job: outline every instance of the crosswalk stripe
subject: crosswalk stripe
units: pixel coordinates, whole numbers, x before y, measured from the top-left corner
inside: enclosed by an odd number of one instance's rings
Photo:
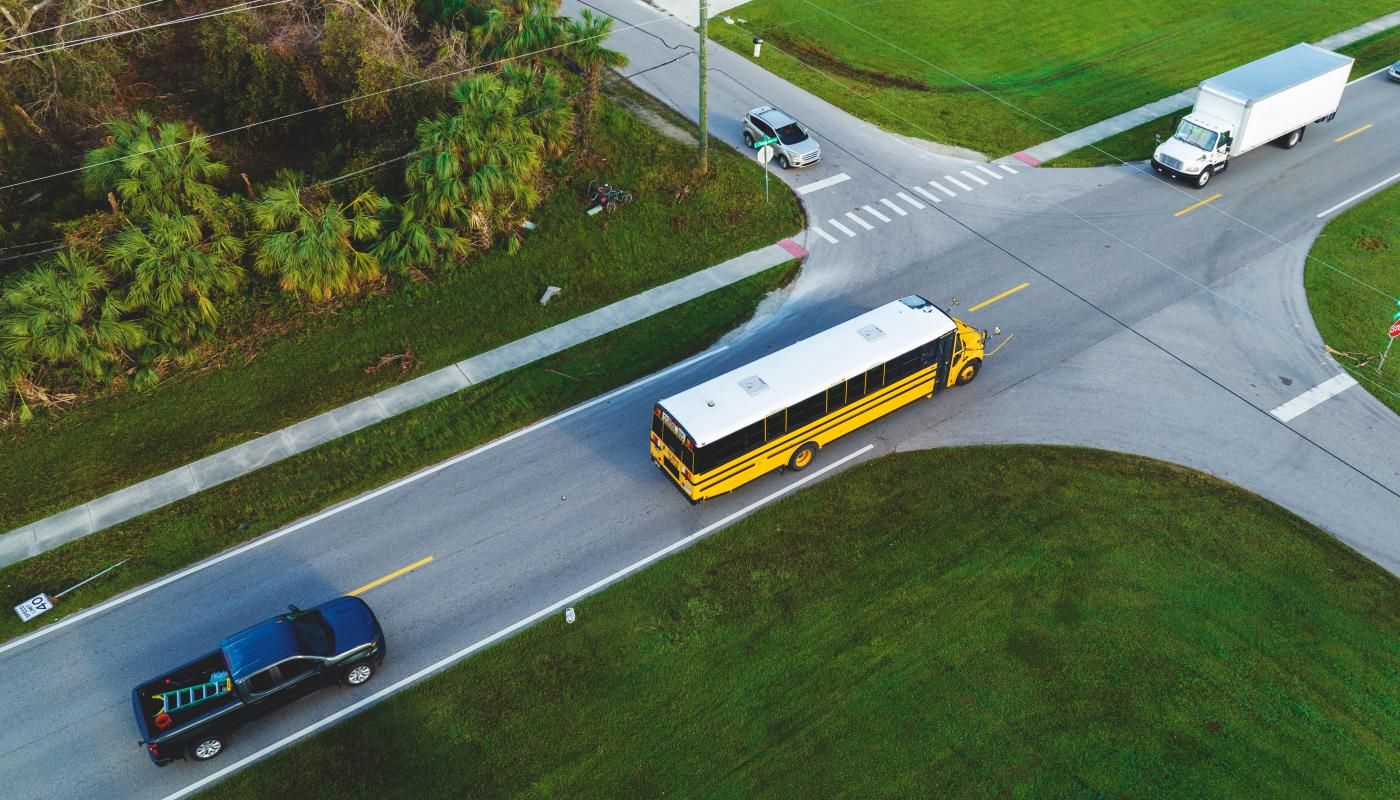
[[[966,170],[963,170],[959,173],[984,186],[989,185],[988,182],[974,174]]]
[[[956,193],[936,181],[930,180],[929,184],[948,195],[950,197],[955,197]]]
[[[929,200],[934,203],[938,203],[942,202],[941,199],[921,187],[915,186],[914,190]]]
[[[869,205],[863,205],[862,209],[883,222],[887,223],[892,222],[890,218],[884,215]]]
[[[1018,174],[1018,171],[1009,165],[1005,164],[1000,164],[999,167],[1003,170],[1013,175]]]
[[[992,177],[997,180],[1004,180],[1003,176],[983,165],[977,165],[978,170]]]
[[[909,212],[907,212],[899,206],[888,199],[882,197],[881,202],[901,216],[907,216]]]
[[[838,242],[838,240],[819,227],[814,225],[809,229],[820,236],[828,242],[833,244]]]
[[[873,230],[873,226],[868,223],[862,218],[852,212],[846,212],[845,216],[846,216],[866,230]]]
[[[965,191],[973,191],[973,187],[967,185],[950,175],[945,175],[945,180],[947,180],[951,183],[961,188]]]
[[[829,219],[828,221],[830,225],[847,236],[853,238],[857,235],[855,232],[845,226],[841,223],[834,219]]]
[[[923,210],[926,206],[911,196],[903,192],[898,192],[897,196],[916,209]]]

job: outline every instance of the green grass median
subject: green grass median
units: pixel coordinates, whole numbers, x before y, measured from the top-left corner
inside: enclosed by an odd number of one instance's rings
[[[994,157],[1012,153],[1192,87],[1203,79],[1301,41],[1314,41],[1396,10],[1391,0],[1298,0],[1286,3],[1257,0],[1189,6],[1163,0],[1130,3],[1114,0],[1029,5],[1018,0],[953,3],[925,0],[895,3],[864,0],[757,0],[724,12],[736,25],[717,17],[709,27],[711,38],[751,59],[754,35],[764,39],[761,65],[851,113],[899,133],[976,150]],[[804,120],[820,130],[822,120]]]
[[[1324,343],[1334,351],[1334,358],[1379,400],[1400,414],[1400,346],[1394,346],[1382,369],[1379,361],[1389,341],[1387,332],[1400,306],[1400,187],[1394,186],[1342,213],[1328,223],[1313,245],[1303,274],[1309,307]]]
[[[466,450],[676,362],[703,349],[750,315],[760,300],[795,275],[797,262],[789,262],[598,338],[136,518],[0,570],[0,596],[14,604],[41,591],[54,592],[123,559],[131,559],[119,569],[72,594],[55,610],[26,625],[11,614],[0,616],[0,642],[18,636],[317,511]],[[645,431],[648,421],[639,419],[640,453],[645,457]]]
[[[294,320],[264,314],[272,326],[252,348],[230,342],[213,369],[177,374],[151,392],[128,391],[87,403],[54,419],[0,429],[0,531],[7,531],[386,388],[402,380],[398,359],[375,369],[384,357],[411,355],[416,367],[407,377],[431,371],[771,243],[803,228],[802,213],[795,196],[779,183],[765,205],[760,166],[725,147],[711,147],[711,178],[693,177],[694,145],[667,138],[615,103],[604,103],[589,154],[578,156],[568,184],[557,187],[536,216],[538,227],[515,257],[498,250],[471,261],[449,276],[429,282],[405,282],[384,296],[367,296],[345,307],[301,313]],[[633,192],[637,200],[611,214],[585,215],[587,184],[596,178]],[[623,84],[611,90],[686,129],[683,120]],[[537,302],[548,284],[564,288],[546,307]]]
[[[887,456],[790,497],[578,604],[577,623],[551,618],[378,706],[229,778],[204,795],[211,798],[558,797],[1145,797],[1373,798],[1395,795],[1400,712],[1393,701],[1400,630],[1400,587],[1395,578],[1282,508],[1200,473],[1132,456],[1056,447],[981,447]]]

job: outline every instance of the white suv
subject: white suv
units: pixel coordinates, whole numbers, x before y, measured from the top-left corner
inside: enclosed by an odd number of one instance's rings
[[[771,106],[762,106],[749,112],[742,120],[743,136],[746,146],[753,147],[755,141],[771,138],[779,140],[773,146],[779,166],[783,168],[808,166],[820,160],[821,154],[820,147],[800,124],[783,112]]]

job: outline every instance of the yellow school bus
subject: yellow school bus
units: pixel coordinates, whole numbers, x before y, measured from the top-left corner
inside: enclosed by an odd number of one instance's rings
[[[918,398],[931,396],[938,388],[969,383],[980,370],[986,335],[945,314],[922,296],[912,295],[880,307],[659,402],[654,407],[650,438],[650,457],[693,503],[725,493],[777,468],[800,470],[810,465],[822,446]]]

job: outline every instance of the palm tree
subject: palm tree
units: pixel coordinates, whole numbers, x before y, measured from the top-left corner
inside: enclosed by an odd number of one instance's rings
[[[569,46],[567,50],[568,56],[576,65],[586,81],[580,117],[584,120],[580,130],[590,127],[593,122],[604,69],[622,67],[628,65],[628,58],[623,53],[606,48],[603,44],[612,28],[613,18],[594,14],[585,8],[578,19],[567,22]]]
[[[379,277],[379,261],[372,253],[357,249],[355,244],[376,238],[380,228],[380,215],[389,205],[375,192],[367,191],[354,198],[347,206],[334,201],[327,191],[307,189],[301,175],[288,171],[279,172],[277,184],[253,204],[252,217],[260,232],[253,238],[258,249],[253,264],[262,274],[279,276],[279,285],[286,291],[306,294],[315,302],[323,302],[338,293],[355,289],[363,282]]]
[[[506,86],[519,89],[522,96],[520,114],[529,119],[530,127],[543,141],[543,156],[549,159],[558,158],[566,153],[573,141],[575,114],[564,96],[563,80],[553,69],[505,64],[499,73]]]
[[[220,180],[228,174],[228,166],[212,159],[209,139],[184,122],[157,123],[147,112],[139,111],[131,121],[108,122],[108,143],[87,153],[82,181],[87,191],[98,194],[114,191],[127,214],[143,219],[153,214],[175,215],[197,213],[208,223],[217,227],[223,223],[218,191],[210,182]]]
[[[127,318],[127,304],[112,291],[109,279],[82,251],[66,250],[52,261],[30,270],[4,292],[5,313],[0,322],[1,347],[10,355],[12,369],[19,360],[42,361],[57,367],[76,365],[88,376],[107,379],[128,352],[145,342],[141,325]]]
[[[534,54],[532,60],[539,64],[542,51],[561,44],[565,41],[566,22],[559,14],[560,0],[508,0],[499,7],[488,9],[481,14],[476,26],[478,30],[477,37],[484,42],[482,55],[490,59],[513,58],[529,53]]]
[[[402,207],[396,209],[397,223],[375,250],[387,265],[401,268],[441,263],[435,256],[463,256],[473,248],[488,249],[498,231],[516,228],[520,219],[540,202],[538,182],[542,170],[545,141],[521,112],[526,91],[489,72],[456,83],[451,94],[459,106],[456,115],[442,115],[418,124],[419,149],[404,169],[409,195]],[[509,245],[512,252],[520,243],[514,236]]]
[[[238,262],[243,250],[243,242],[234,236],[218,233],[206,235],[200,219],[192,215],[171,215],[157,212],[150,215],[143,228],[130,225],[118,234],[106,254],[108,260],[128,282],[125,298],[131,309],[147,309],[147,337],[177,354],[196,339],[212,334],[218,320],[218,312],[212,300],[217,293],[231,291],[240,283],[243,271]]]

